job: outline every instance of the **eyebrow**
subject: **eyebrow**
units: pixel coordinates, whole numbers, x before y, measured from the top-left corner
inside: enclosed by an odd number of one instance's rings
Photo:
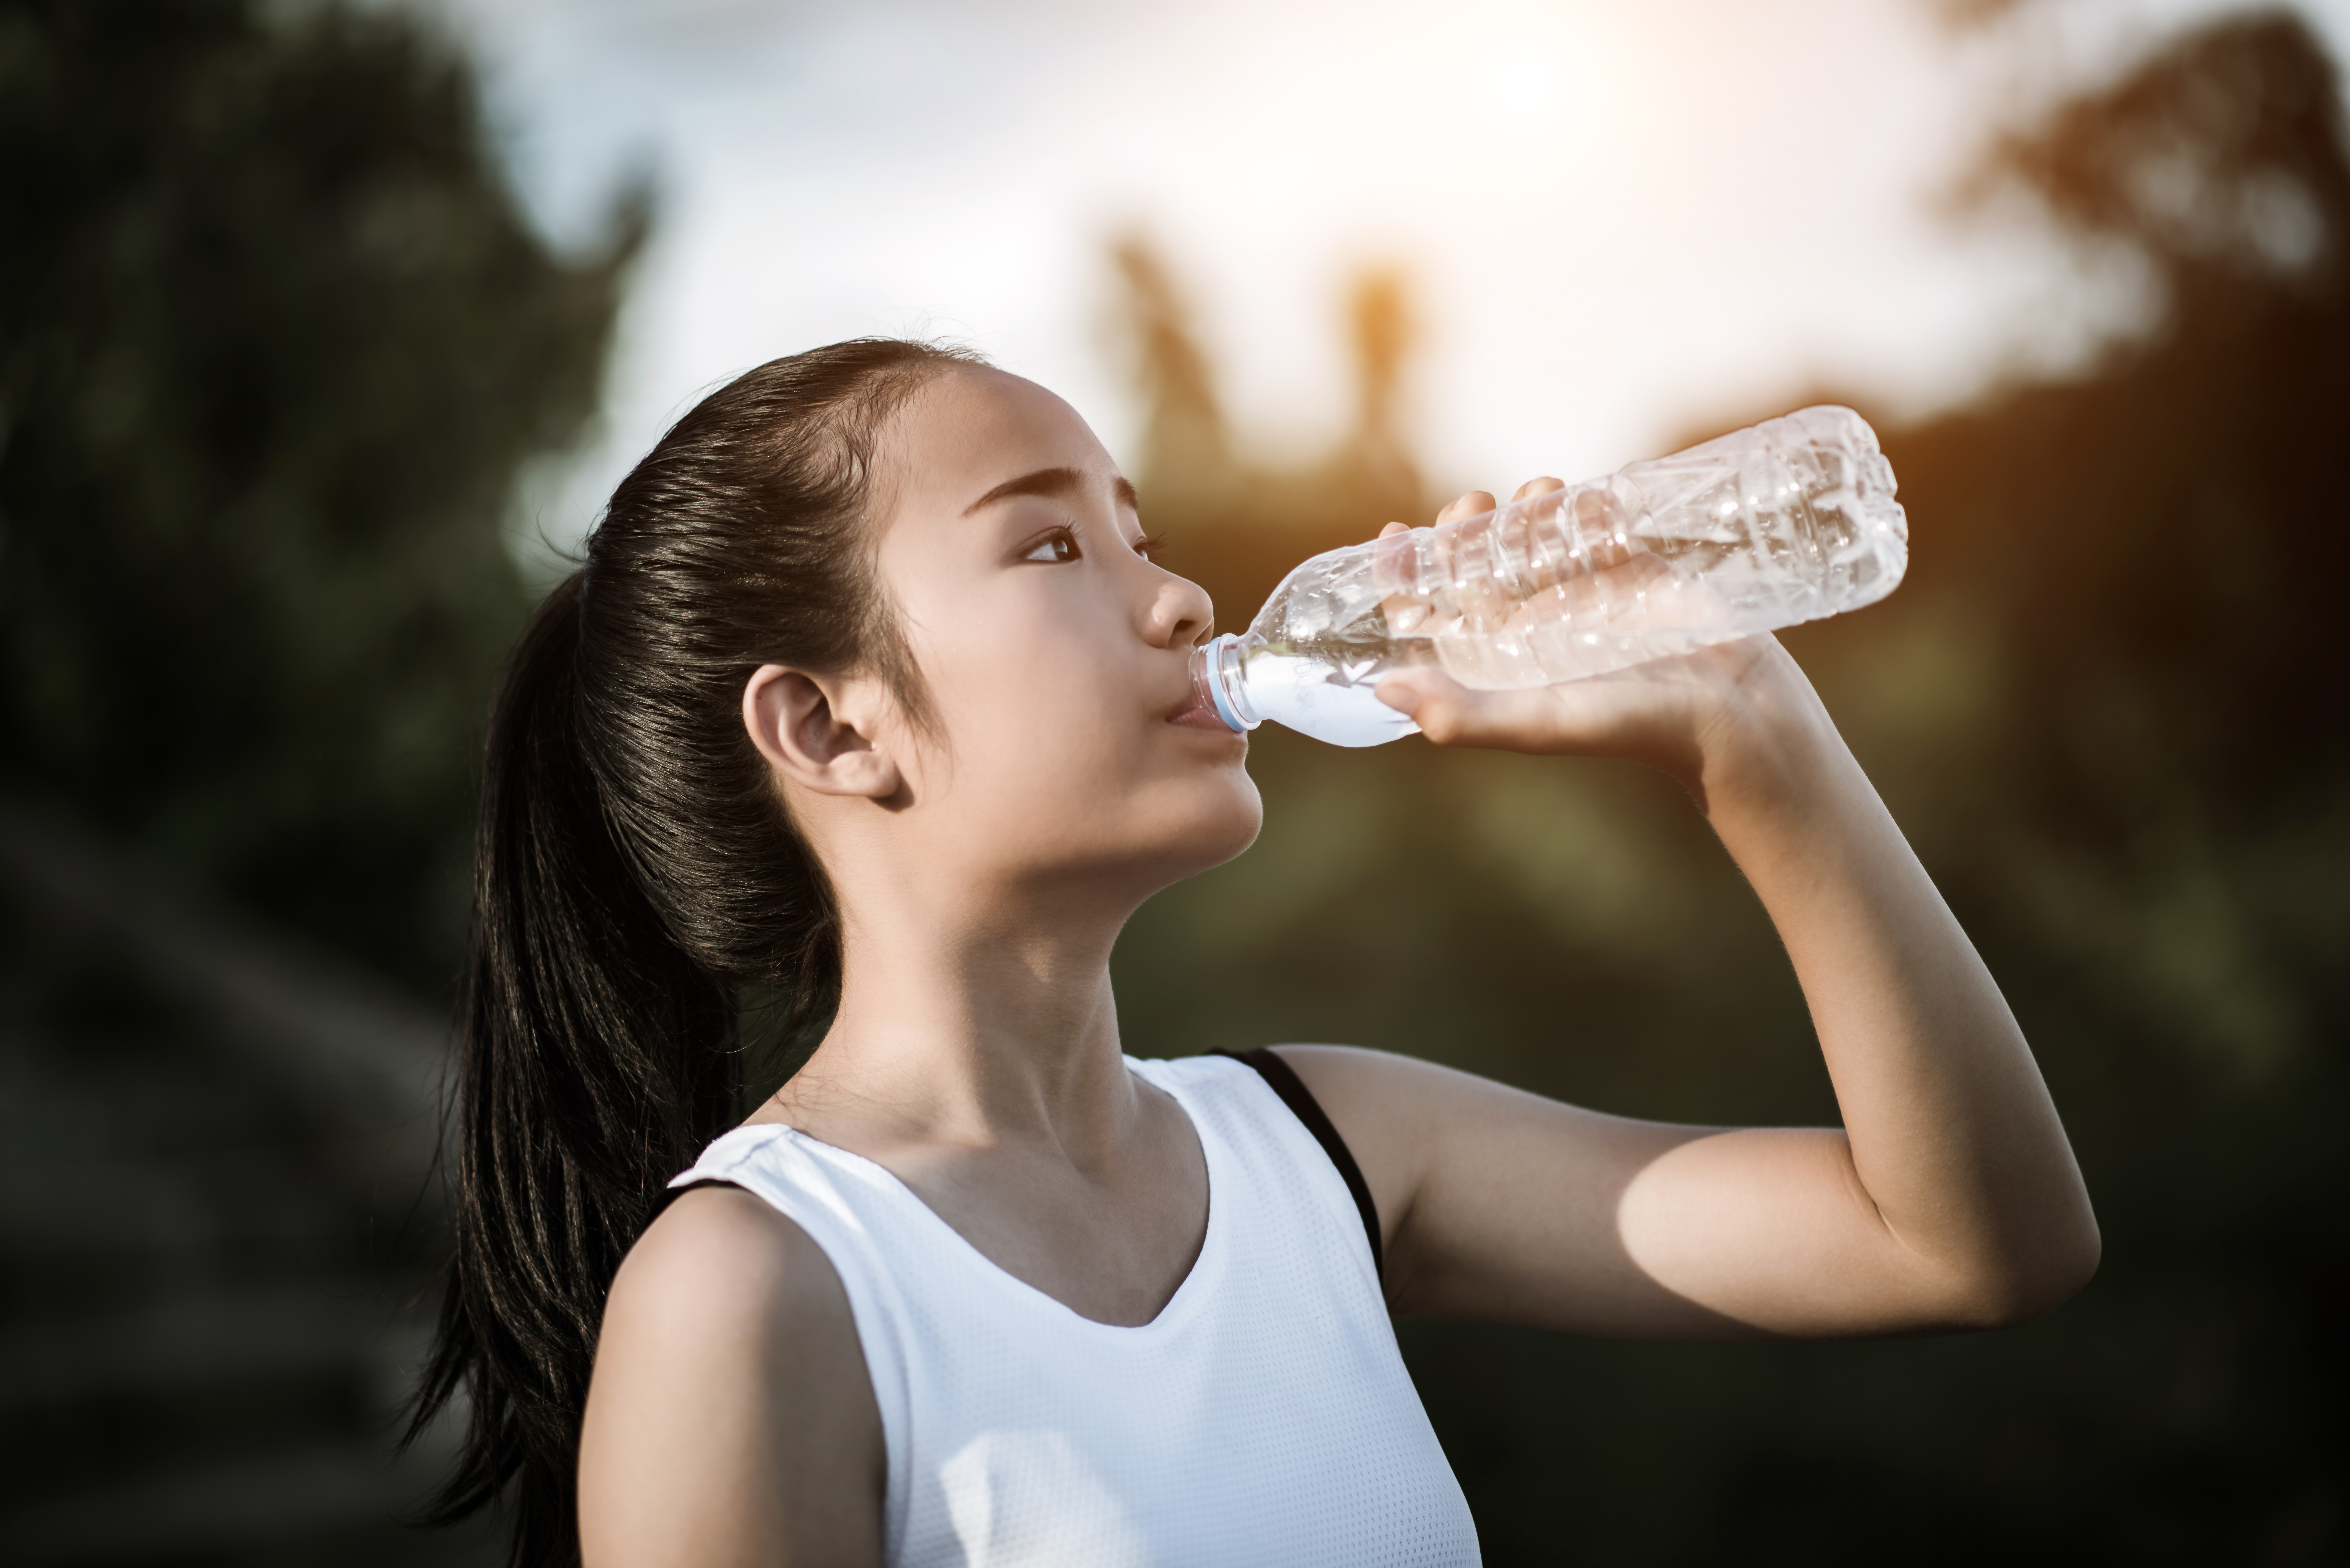
[[[991,489],[964,510],[967,517],[1002,500],[1021,496],[1060,496],[1083,490],[1086,477],[1076,470],[1065,466],[1042,469],[1011,479]],[[1139,498],[1134,486],[1122,475],[1113,482],[1113,495],[1124,506],[1139,513]]]

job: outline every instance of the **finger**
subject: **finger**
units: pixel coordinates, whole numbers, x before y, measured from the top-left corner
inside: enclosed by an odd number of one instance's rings
[[[1416,559],[1410,528],[1396,521],[1384,527],[1373,550],[1374,583],[1391,616],[1400,609],[1400,596],[1409,596],[1417,585]]]
[[[1462,518],[1474,516],[1495,510],[1498,504],[1492,493],[1472,491],[1465,493],[1443,508],[1437,515],[1436,522],[1439,525]]]
[[[1418,666],[1391,672],[1375,687],[1375,694],[1386,704],[1411,716],[1428,740],[1438,745],[1482,747],[1543,753],[1576,752],[1585,749],[1585,737],[1562,722],[1552,691],[1541,688],[1500,691],[1474,691],[1462,686],[1437,668]]]
[[[1374,695],[1386,705],[1408,715],[1416,717],[1440,682],[1445,685],[1455,684],[1440,670],[1417,666],[1390,671],[1380,679],[1374,689]]]
[[[1561,566],[1554,552],[1544,550],[1537,531],[1556,529],[1566,486],[1554,476],[1539,476],[1522,483],[1513,494],[1511,504],[1502,518],[1507,540],[1512,548],[1523,551],[1538,587],[1555,587]],[[1558,606],[1546,600],[1534,613],[1540,615],[1555,615]]]

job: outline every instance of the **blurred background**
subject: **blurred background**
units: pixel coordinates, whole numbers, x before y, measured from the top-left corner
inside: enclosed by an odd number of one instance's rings
[[[497,1526],[428,1534],[399,1523],[447,1452],[436,1438],[395,1464],[391,1420],[421,1348],[441,1226],[431,1179],[438,1084],[463,934],[475,749],[495,662],[615,478],[703,388],[764,358],[866,331],[955,337],[1070,396],[1141,485],[1147,520],[1236,625],[1296,559],[1541,471],[1577,479],[1816,400],[1849,401],[1877,424],[1911,516],[1913,567],[1892,600],[1786,637],[2009,992],[2074,1134],[2107,1240],[2099,1279],[2046,1321],[1997,1335],[1832,1345],[1633,1346],[1449,1324],[1402,1324],[1407,1353],[1495,1563],[2329,1563],[2350,1557],[2342,1335],[2350,998],[2350,685],[2334,670],[2350,542],[2350,163],[2340,71],[2350,7],[2068,0],[1087,4],[704,0],[0,0],[0,1554],[18,1563],[494,1562]],[[1678,790],[1633,768],[1394,747],[1342,753],[1267,728],[1253,746],[1269,820],[1253,851],[1147,907],[1116,960],[1128,1049],[1140,1055],[1327,1038],[1416,1053],[1617,1112],[1714,1123],[1834,1119],[1799,994],[1762,912]]]

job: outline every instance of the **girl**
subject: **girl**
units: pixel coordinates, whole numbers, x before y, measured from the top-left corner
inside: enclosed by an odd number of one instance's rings
[[[1240,854],[1260,826],[1244,747],[1192,697],[1187,655],[1211,628],[1207,597],[1153,563],[1129,485],[1068,405],[965,354],[862,340],[771,362],[688,413],[618,489],[577,573],[540,607],[514,655],[493,714],[478,854],[476,934],[453,1150],[459,1248],[423,1411],[469,1392],[472,1428],[449,1511],[512,1493],[520,1562],[622,1568],[795,1564],[1430,1564],[1475,1562],[1474,1530],[1397,1354],[1389,1314],[1436,1314],[1646,1337],[1849,1335],[2010,1324],[2061,1303],[2095,1267],[2097,1229],[2058,1117],[2002,998],[1791,659],[1767,637],[1549,690],[1483,694],[1418,668],[1378,687],[1434,743],[1643,759],[1686,783],[1775,919],[1807,997],[1846,1122],[1843,1130],[1719,1129],[1628,1122],[1402,1057],[1327,1045],[1156,1063],[1124,1057],[1107,962],[1123,923],[1155,890]],[[831,1021],[804,1067],[741,1123],[739,1017],[754,987]]]

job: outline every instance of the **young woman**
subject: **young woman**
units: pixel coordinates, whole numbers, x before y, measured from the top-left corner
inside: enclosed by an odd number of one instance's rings
[[[1644,759],[1684,781],[1775,919],[1807,996],[1846,1121],[1843,1130],[1730,1130],[1628,1122],[1399,1056],[1327,1045],[1162,1063],[1124,1057],[1107,963],[1121,926],[1153,891],[1243,852],[1261,822],[1244,746],[1194,701],[1186,657],[1211,627],[1206,596],[1153,563],[1130,487],[1075,411],[1035,385],[931,347],[868,340],[775,360],[712,394],[619,488],[577,572],[541,606],[512,659],[493,718],[479,848],[477,938],[453,1149],[459,1250],[424,1409],[468,1391],[473,1428],[451,1510],[511,1495],[521,1561],[620,1568],[780,1564],[1440,1564],[1475,1561],[1474,1529],[1397,1355],[1389,1313],[1447,1314],[1646,1337],[1846,1335],[2008,1324],[2051,1308],[2090,1277],[2098,1232],[2058,1117],[2003,1000],[1791,659],[1766,637],[1552,690],[1479,694],[1418,669],[1378,688],[1436,743]],[[742,1121],[738,1019],[752,987],[831,1018],[806,1066]]]

